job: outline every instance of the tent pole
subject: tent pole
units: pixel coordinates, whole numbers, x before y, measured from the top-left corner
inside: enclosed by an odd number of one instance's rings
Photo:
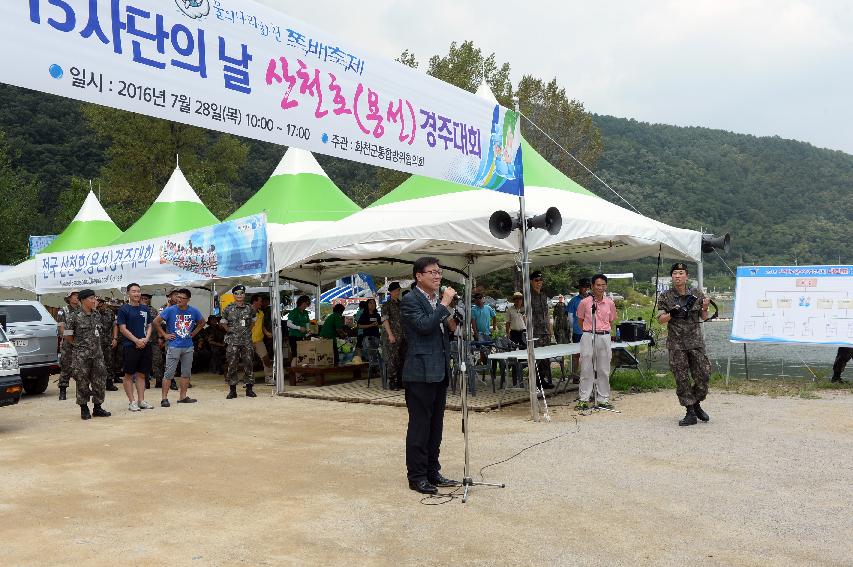
[[[276,394],[282,394],[284,391],[284,357],[282,327],[280,281],[278,272],[275,263],[272,244],[269,248],[270,283],[271,291],[270,303],[271,307],[272,329],[274,342],[275,364],[275,390]]]
[[[322,278],[322,268],[318,266],[317,271],[317,284],[315,305],[315,309],[314,318],[317,322],[318,326],[320,322],[320,302]]]
[[[528,383],[530,399],[531,415],[534,422],[540,422],[539,404],[537,398],[537,375],[536,360],[534,351],[535,343],[533,332],[532,297],[529,275],[529,265],[528,248],[526,236],[527,224],[524,194],[519,196],[519,208],[521,225],[520,229],[522,260],[522,281],[525,306],[527,345],[528,373]]]
[[[697,275],[699,291],[703,293],[704,285],[704,265],[703,258],[700,254],[700,258],[697,263]],[[700,331],[703,341],[705,337],[704,325],[700,325]]]

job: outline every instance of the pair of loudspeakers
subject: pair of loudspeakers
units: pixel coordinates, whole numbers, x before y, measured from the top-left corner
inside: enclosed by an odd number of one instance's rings
[[[512,231],[521,226],[520,219],[514,219],[505,211],[496,211],[491,216],[489,222],[489,229],[494,238],[503,239],[507,238]],[[562,219],[559,210],[555,207],[549,207],[545,213],[530,218],[527,222],[527,228],[538,228],[546,230],[552,235],[556,235],[560,232],[562,225]]]

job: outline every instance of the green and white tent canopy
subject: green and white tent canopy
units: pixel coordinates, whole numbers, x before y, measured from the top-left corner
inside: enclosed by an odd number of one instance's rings
[[[107,245],[121,235],[121,230],[115,225],[98,200],[94,193],[90,191],[87,196],[77,214],[72,221],[42,253],[62,252],[90,248]],[[0,274],[0,287],[13,287],[26,289],[31,291],[35,291],[36,259],[29,259]]]
[[[94,193],[90,191],[77,214],[69,225],[50,245],[43,249],[41,253],[59,252],[101,246],[108,244],[120,236],[122,231],[117,227],[98,201]]]
[[[287,151],[265,184],[241,207],[225,220],[231,220],[259,213],[266,213],[269,242],[286,243],[293,238],[308,233],[319,231],[332,223],[357,212],[360,208],[341,191],[328,176],[310,152],[291,147]]]
[[[184,176],[179,167],[176,167],[166,185],[149,209],[130,227],[110,244],[125,244],[192,230],[199,228],[218,224],[219,220],[207,209]]]
[[[336,223],[322,232],[302,236],[284,246],[274,246],[277,267],[296,277],[307,277],[322,264],[324,278],[329,279],[356,271],[366,271],[375,275],[398,276],[411,273],[408,265],[393,264],[377,258],[395,258],[412,260],[424,255],[436,256],[447,266],[463,269],[473,259],[475,273],[480,274],[515,264],[520,250],[520,235],[516,230],[506,239],[496,239],[489,231],[489,218],[495,210],[505,210],[514,218],[519,212],[519,198],[506,194],[417,176],[413,176],[394,190],[367,208]],[[531,261],[538,265],[556,264],[567,260],[590,261],[633,259],[662,253],[664,257],[697,261],[701,259],[701,236],[699,232],[673,227],[618,206],[596,196],[559,171],[522,139],[526,211],[528,217],[543,213],[553,205],[560,210],[563,220],[560,234],[551,235],[541,229],[528,231],[528,245]]]

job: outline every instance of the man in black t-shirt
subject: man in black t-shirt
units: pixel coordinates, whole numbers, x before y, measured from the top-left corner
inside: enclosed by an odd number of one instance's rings
[[[144,400],[145,388],[145,381],[151,370],[151,349],[149,344],[152,330],[149,307],[140,303],[141,292],[139,284],[131,283],[126,288],[128,300],[119,310],[116,321],[119,331],[123,339],[122,345],[123,355],[123,386],[129,401],[128,410],[134,412],[144,409],[153,409],[150,404]],[[134,399],[134,388],[133,379],[134,375],[137,400]]]

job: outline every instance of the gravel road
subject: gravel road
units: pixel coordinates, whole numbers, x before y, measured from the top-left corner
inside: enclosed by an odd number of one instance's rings
[[[506,482],[504,489],[474,487],[466,505],[455,499],[423,501],[405,484],[403,446],[406,417],[404,408],[274,397],[260,384],[258,399],[224,400],[226,389],[216,377],[194,377],[196,404],[129,413],[122,392],[110,392],[106,405],[113,417],[82,422],[72,399],[59,403],[53,383],[45,396],[25,397],[19,406],[0,408],[0,530],[4,565],[450,565],[853,565],[853,395],[821,391],[822,399],[770,398],[713,392],[704,406],[712,422],[681,429],[675,424],[681,415],[673,391],[617,397],[614,402],[621,413],[604,412],[581,416],[555,398],[551,423],[531,423],[526,405],[471,416],[471,465],[475,481],[482,466],[511,456],[526,447],[557,436],[485,471],[486,480]],[[463,448],[459,412],[447,412],[443,450],[444,475],[462,478]]]

